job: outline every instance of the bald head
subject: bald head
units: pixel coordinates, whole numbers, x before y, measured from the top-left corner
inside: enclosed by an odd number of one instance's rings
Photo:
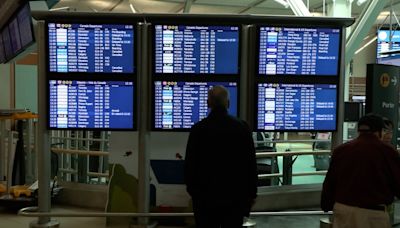
[[[210,109],[221,108],[228,109],[229,107],[229,93],[228,91],[225,87],[217,85],[218,86],[213,86],[208,92],[208,98],[207,103],[208,101],[208,106]]]

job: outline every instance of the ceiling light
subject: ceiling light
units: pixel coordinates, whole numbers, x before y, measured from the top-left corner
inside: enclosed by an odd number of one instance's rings
[[[130,5],[130,10],[131,8],[132,13],[136,13],[137,12],[135,8],[133,7],[132,3],[128,4]]]
[[[356,55],[359,53],[368,46],[374,42],[377,38],[377,36],[374,36],[373,38],[360,48],[355,52],[355,56]]]
[[[356,4],[359,6],[360,6],[369,0],[357,0]]]
[[[54,8],[48,10],[50,11],[55,11],[68,10],[71,8],[69,7],[60,7],[58,8]]]
[[[273,0],[276,2],[282,5],[286,8],[290,7],[289,6],[289,3],[285,0]]]

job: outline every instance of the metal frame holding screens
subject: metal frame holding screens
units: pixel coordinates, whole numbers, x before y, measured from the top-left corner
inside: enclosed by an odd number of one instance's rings
[[[240,42],[240,26],[224,25],[186,25],[177,23],[175,24],[158,24],[154,25],[154,70],[155,74],[175,74],[229,75],[235,75],[239,74]]]
[[[256,115],[257,125],[257,130],[274,131],[335,131],[337,126],[337,84],[295,84],[273,83],[257,83],[257,111]]]
[[[48,111],[49,115],[48,120],[48,125],[49,129],[83,129],[87,130],[94,129],[121,130],[133,130],[135,123],[134,115],[135,111],[135,92],[134,83],[130,81],[105,81],[99,80],[93,81],[71,80],[48,80]]]
[[[337,76],[339,71],[341,42],[341,28],[306,27],[286,26],[274,26],[260,26],[258,29],[258,73],[260,77],[273,76],[277,75],[282,76],[292,75],[303,76]]]
[[[153,130],[169,130],[178,131],[176,130],[187,131],[194,124],[207,116],[209,111],[207,103],[208,91],[212,86],[218,85],[222,85],[229,91],[230,97],[230,106],[228,110],[229,114],[234,116],[238,116],[239,98],[239,88],[237,82],[196,82],[174,81],[154,81],[153,88],[154,105],[153,110]]]
[[[86,76],[90,75],[81,73],[114,74],[131,76],[136,73],[135,50],[135,39],[136,29],[133,24],[119,23],[102,23],[94,22],[80,23],[57,21],[52,21],[47,23],[48,57],[48,72],[55,74],[62,74],[69,73],[69,75],[77,73],[82,76]]]

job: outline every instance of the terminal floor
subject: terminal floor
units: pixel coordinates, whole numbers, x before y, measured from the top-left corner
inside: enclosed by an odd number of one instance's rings
[[[323,216],[272,216],[268,217],[257,217],[253,218],[257,223],[257,228],[319,228],[319,220]],[[54,218],[59,222],[61,228],[99,228],[103,227],[116,228],[133,228],[133,226],[125,225],[121,225],[105,226],[105,218]],[[11,211],[0,207],[0,228],[28,228],[30,222],[38,220],[36,218],[28,217],[23,217],[16,215],[16,211]],[[75,207],[57,206],[52,209],[53,212],[73,213],[79,212],[83,213],[88,212],[100,212],[99,210],[78,208]],[[400,203],[396,203],[396,212],[395,221],[400,221]],[[164,226],[160,225],[156,228],[194,228],[194,226]],[[400,224],[393,227],[400,228]]]

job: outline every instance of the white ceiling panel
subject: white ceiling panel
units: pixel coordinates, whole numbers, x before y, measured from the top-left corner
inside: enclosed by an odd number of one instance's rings
[[[285,7],[277,8],[271,8],[255,7],[257,8],[252,8],[243,13],[248,14],[252,14],[269,15],[294,15],[292,11],[292,10],[284,8]]]
[[[243,7],[251,5],[252,3],[258,1],[256,0],[196,0],[194,3],[194,4],[211,5],[231,6],[243,6]]]
[[[134,0],[133,3],[134,5],[140,12],[145,13],[175,13],[178,8],[183,7],[183,3],[165,2],[161,1],[145,0]]]
[[[197,5],[192,5],[190,12],[190,13],[194,13],[198,14],[202,13],[211,14],[235,14],[239,12],[244,7],[225,6],[215,6]]]

